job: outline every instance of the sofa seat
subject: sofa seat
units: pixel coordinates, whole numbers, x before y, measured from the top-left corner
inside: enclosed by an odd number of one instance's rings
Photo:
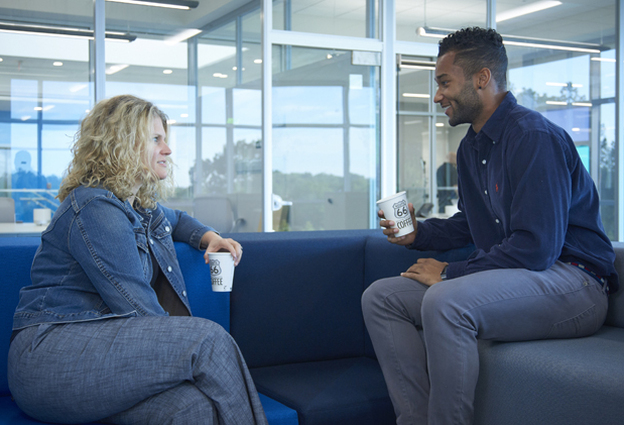
[[[342,359],[291,364],[256,368],[250,370],[259,391],[274,398],[283,404],[300,412],[299,423],[303,425],[391,425],[395,423],[392,404],[389,399],[380,367],[376,360],[364,357]]]
[[[479,351],[481,367],[475,401],[475,425],[519,425],[624,424],[624,392],[621,387],[624,382],[624,329],[611,326],[604,326],[595,334],[586,338],[507,342],[480,341]]]

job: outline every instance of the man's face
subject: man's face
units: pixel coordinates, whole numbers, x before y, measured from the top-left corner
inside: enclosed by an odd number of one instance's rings
[[[482,112],[483,107],[472,80],[465,80],[463,69],[459,66],[454,64],[455,52],[449,52],[438,58],[436,65],[435,76],[438,87],[434,100],[435,103],[439,103],[449,118],[449,124],[452,126],[465,123],[472,124]]]

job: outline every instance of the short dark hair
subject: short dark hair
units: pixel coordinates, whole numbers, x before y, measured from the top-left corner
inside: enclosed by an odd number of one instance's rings
[[[501,90],[506,90],[506,75],[508,64],[508,59],[501,35],[493,29],[486,29],[478,27],[470,27],[462,29],[450,34],[440,41],[439,48],[438,58],[449,52],[455,52],[455,56],[454,63],[463,68],[466,78],[470,78],[484,67],[489,69]]]

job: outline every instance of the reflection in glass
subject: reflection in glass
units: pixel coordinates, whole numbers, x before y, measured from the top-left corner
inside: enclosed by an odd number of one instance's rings
[[[277,46],[273,67],[273,191],[281,200],[275,208],[281,215],[278,223],[274,222],[275,230],[284,230],[285,223],[290,230],[320,230],[368,228],[376,212],[374,205],[378,193],[377,146],[379,127],[377,119],[379,82],[377,67],[352,65],[351,52]],[[291,56],[289,61],[282,61],[284,51]]]
[[[285,30],[320,34],[375,38],[378,37],[379,27],[378,21],[379,11],[379,0],[354,0],[350,1],[336,0],[328,0],[311,2],[304,0],[273,0],[273,28],[277,30]]]
[[[69,149],[80,120],[92,104],[92,86],[89,81],[89,41],[85,38],[69,38],[31,34],[3,33],[0,37],[0,85],[3,99],[0,104],[0,197],[12,197],[15,201],[15,217],[16,221],[33,222],[33,208],[50,208],[55,211],[59,203],[55,198],[62,177],[69,163],[70,155]],[[26,24],[42,23],[43,15],[20,9],[22,3],[18,2],[4,8],[3,18]],[[73,25],[81,25],[93,19],[89,16],[67,16],[67,21]],[[63,2],[49,1],[52,7],[57,7]],[[57,19],[65,16],[57,13]]]

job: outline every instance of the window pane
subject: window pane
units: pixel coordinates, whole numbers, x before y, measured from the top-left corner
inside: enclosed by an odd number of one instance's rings
[[[455,30],[471,26],[485,26],[487,0],[443,0],[429,1],[395,0],[396,24],[396,39],[404,41],[415,41],[420,43],[437,44],[440,38],[428,36],[419,35],[419,28],[441,28]]]
[[[15,199],[16,221],[33,222],[33,208],[47,207],[55,210],[59,203],[55,199],[60,181],[69,163],[70,157],[69,148],[80,121],[92,104],[92,86],[89,81],[89,39],[85,37],[72,38],[27,32],[7,33],[3,31],[0,35],[0,89],[3,94],[0,104],[0,196],[10,196]],[[92,4],[79,5],[70,12],[65,9],[65,1],[51,0],[46,2],[27,3],[19,2],[4,2],[2,19],[24,27],[35,25],[44,25],[57,30],[61,27],[88,29],[93,25]]]
[[[378,38],[378,20],[379,0],[353,0],[349,1],[339,0],[273,0],[273,29],[324,34],[374,38]]]
[[[379,187],[377,170],[379,127],[377,119],[379,83],[377,67],[352,65],[350,52],[280,46],[276,46],[273,67],[273,191],[278,196],[274,214],[274,230],[322,230],[368,228],[377,215],[374,206]],[[288,61],[283,61],[282,53],[290,56]]]
[[[603,224],[610,238],[617,238],[615,207],[617,201],[613,183],[616,170],[613,157],[615,149],[615,1],[609,0],[593,3],[569,5],[565,3],[546,9],[499,22],[498,29],[506,40],[510,40],[514,37],[532,37],[533,46],[507,45],[509,60],[509,86],[521,104],[536,110],[566,130],[575,142],[584,164],[589,170],[600,193]],[[497,11],[498,19],[526,4],[520,0],[512,0],[501,4]],[[573,44],[560,51],[552,40],[562,40]]]

